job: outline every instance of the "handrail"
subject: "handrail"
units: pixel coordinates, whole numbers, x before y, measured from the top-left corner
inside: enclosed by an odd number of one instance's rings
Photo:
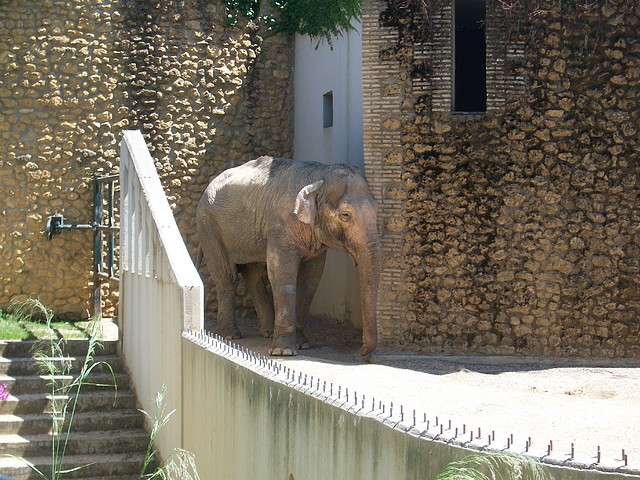
[[[169,270],[175,282],[184,290],[199,289],[201,295],[203,290],[202,281],[187,250],[178,228],[156,171],[155,166],[140,131],[125,131],[123,138],[123,159],[125,148],[137,174],[144,197],[147,201],[149,210],[171,267]],[[131,215],[132,211],[128,192],[122,189],[121,194],[122,201],[121,206],[121,236],[123,245],[121,265],[125,268],[131,268],[134,272],[136,267],[131,263],[138,255],[130,255],[133,246],[131,237],[133,225]],[[203,310],[194,309],[193,304],[185,304],[185,314],[183,328],[189,330],[203,328]],[[121,185],[125,185],[122,176],[127,176],[127,171],[121,171]],[[140,227],[141,223],[137,221],[136,227]],[[147,255],[153,253],[148,250]],[[131,177],[125,179],[131,181]],[[201,300],[200,306],[204,305]]]
[[[121,144],[120,187],[121,192],[120,273],[120,315],[119,320],[123,353],[143,409],[151,414],[156,408],[153,402],[156,394],[166,385],[167,393],[165,398],[168,411],[175,409],[176,413],[161,433],[157,443],[161,455],[166,459],[173,449],[182,446],[181,394],[182,390],[181,339],[183,330],[198,330],[204,327],[204,292],[203,284],[183,241],[146,144],[140,131],[125,131]]]

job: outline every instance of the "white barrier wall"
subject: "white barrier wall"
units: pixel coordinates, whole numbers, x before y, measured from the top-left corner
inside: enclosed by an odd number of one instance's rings
[[[409,414],[403,423],[397,408],[391,417],[390,412],[372,411],[370,400],[363,405],[361,396],[357,397],[334,385],[332,393],[315,379],[290,371],[271,359],[233,348],[217,339],[199,333],[185,332],[183,340],[184,388],[184,447],[195,454],[201,478],[209,480],[432,480],[448,463],[479,452],[467,447],[459,440],[427,436],[419,424],[414,427]],[[547,465],[551,478],[557,480],[636,480],[640,477],[619,471],[608,472]],[[525,472],[520,480],[534,480]],[[501,478],[511,478],[507,471]]]
[[[119,321],[123,352],[141,407],[150,414],[155,414],[154,396],[167,384],[166,402],[167,412],[176,409],[171,421],[161,430],[156,446],[165,459],[173,449],[183,444],[181,428],[183,409],[181,403],[182,392],[181,335],[184,328],[203,329],[203,285],[182,240],[152,160],[141,133],[137,131],[126,131],[122,139],[121,150],[120,182],[121,186],[120,314]]]
[[[320,480],[337,479],[361,480],[430,479],[452,457],[453,449],[445,445],[422,441],[401,431],[382,424],[375,418],[360,414],[361,406],[346,401],[344,389],[339,401],[337,384],[333,396],[316,394],[310,386],[304,387],[294,380],[288,381],[286,371],[277,372],[267,364],[231,349],[226,350],[219,342],[187,333],[183,341],[183,363],[195,367],[185,371],[185,387],[184,408],[193,415],[185,415],[185,448],[196,455],[201,476],[208,480],[227,479],[258,480]]]

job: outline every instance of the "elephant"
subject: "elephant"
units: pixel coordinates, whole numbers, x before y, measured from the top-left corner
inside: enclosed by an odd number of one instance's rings
[[[196,210],[196,227],[200,246],[199,257],[204,259],[218,292],[218,334],[228,339],[241,338],[235,320],[235,292],[240,272],[254,301],[261,335],[273,337],[268,354],[276,356],[297,355],[297,349],[310,348],[304,332],[311,304],[323,272],[327,248],[342,250],[351,257],[359,272],[363,321],[363,344],[359,354],[367,357],[377,346],[376,306],[381,266],[380,243],[377,228],[377,205],[362,174],[354,167],[339,164],[333,165],[263,156],[239,166],[226,170],[212,180],[202,195]]]

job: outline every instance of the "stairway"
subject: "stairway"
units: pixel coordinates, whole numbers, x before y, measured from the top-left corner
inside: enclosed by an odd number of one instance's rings
[[[64,468],[89,465],[63,477],[88,480],[111,479],[133,480],[138,479],[149,437],[144,428],[144,415],[136,409],[136,398],[125,370],[124,362],[117,354],[116,341],[103,341],[103,347],[96,352],[95,361],[106,361],[112,368],[117,382],[117,399],[114,388],[83,385],[72,428],[72,432],[65,457]],[[0,384],[7,384],[10,395],[8,399],[0,402],[0,480],[3,476],[19,480],[41,479],[39,475],[26,466],[20,458],[26,459],[49,476],[51,467],[51,406],[50,389],[47,379],[39,375],[37,365],[31,355],[35,342],[0,342]],[[66,355],[74,358],[72,372],[78,372],[86,355],[88,341],[69,340],[64,349]],[[94,370],[89,378],[89,382],[113,384],[113,377],[106,367]]]

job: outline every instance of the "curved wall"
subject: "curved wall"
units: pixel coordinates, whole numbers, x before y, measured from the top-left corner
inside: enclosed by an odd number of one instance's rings
[[[0,308],[6,309],[11,299],[35,295],[62,317],[85,317],[92,308],[92,240],[91,231],[66,231],[49,242],[43,233],[47,216],[62,210],[69,223],[89,223],[92,218],[91,175],[116,173],[118,169],[118,147],[123,129],[139,129],[144,134],[182,234],[195,259],[195,207],[210,178],[227,168],[264,154],[291,156],[293,119],[292,71],[293,47],[288,36],[264,36],[264,32],[246,24],[230,29],[222,1],[173,0],[37,0],[33,2],[6,0],[0,3],[0,194],[4,198],[0,210]],[[117,315],[117,286],[105,289],[105,316]],[[215,308],[215,295],[209,295],[210,312]],[[241,287],[239,302],[249,305]]]

